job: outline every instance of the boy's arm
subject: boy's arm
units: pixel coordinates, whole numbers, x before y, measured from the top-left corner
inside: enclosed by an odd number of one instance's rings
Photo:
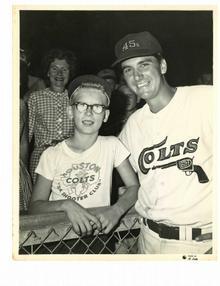
[[[96,215],[99,219],[102,224],[102,231],[105,233],[109,233],[115,226],[118,222],[122,215],[126,213],[135,203],[137,199],[137,195],[139,187],[138,179],[137,178],[136,174],[130,164],[128,160],[129,159],[125,159],[117,168],[117,169],[125,185],[126,189],[124,193],[113,206],[111,206],[102,211],[102,209],[99,213],[95,213]]]
[[[51,181],[40,175],[38,175],[33,191],[29,208],[29,214],[35,214],[51,212],[56,211],[64,211],[67,215],[73,226],[75,232],[80,235],[90,235],[94,229],[94,224],[99,229],[101,229],[101,225],[99,220],[85,209],[75,202],[71,200],[66,200],[48,201],[50,196],[52,181]]]

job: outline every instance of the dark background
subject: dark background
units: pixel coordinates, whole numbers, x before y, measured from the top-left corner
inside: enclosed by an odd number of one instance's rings
[[[22,10],[20,13],[20,47],[30,50],[32,63],[31,68],[32,74],[40,76],[41,74],[40,61],[44,53],[51,48],[66,48],[75,51],[80,63],[80,68],[78,74],[87,73],[95,73],[102,69],[110,66],[114,60],[114,45],[120,38],[129,33],[137,32],[148,30],[159,39],[164,50],[164,54],[168,64],[168,68],[167,77],[170,84],[177,85],[195,84],[197,79],[202,73],[207,72],[212,73],[213,57],[213,24],[212,11],[124,11],[35,11]]]

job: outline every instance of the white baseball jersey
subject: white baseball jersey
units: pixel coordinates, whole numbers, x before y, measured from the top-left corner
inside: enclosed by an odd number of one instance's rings
[[[75,153],[66,144],[65,140],[53,147],[50,147],[43,152],[38,166],[35,172],[52,181],[52,190],[49,200],[53,200],[72,199],[84,207],[89,208],[93,207],[110,206],[110,201],[112,174],[113,168],[119,166],[129,155],[129,153],[122,143],[115,137],[111,136],[98,136],[96,142],[87,150],[81,153]]]
[[[136,209],[142,216],[156,221],[175,226],[184,225],[189,225],[195,227],[204,227],[209,226],[212,221],[212,161],[213,157],[212,128],[212,120],[213,114],[212,110],[213,86],[188,86],[186,87],[178,87],[176,93],[167,106],[157,113],[152,113],[146,103],[143,108],[134,113],[128,120],[119,137],[131,153],[130,160],[134,168],[138,173],[140,185]],[[190,172],[187,171],[191,164],[192,168]]]

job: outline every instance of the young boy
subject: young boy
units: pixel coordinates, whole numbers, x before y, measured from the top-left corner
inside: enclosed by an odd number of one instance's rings
[[[102,231],[107,234],[116,225],[123,214],[131,207],[132,207],[137,199],[137,192],[139,187],[136,175],[131,166],[128,160],[129,153],[118,139],[112,136],[105,137],[97,135],[103,122],[108,120],[109,112],[108,108],[110,101],[111,91],[107,82],[103,79],[93,75],[83,75],[72,81],[69,87],[70,105],[68,112],[69,117],[73,119],[75,131],[73,136],[65,140],[53,147],[50,147],[42,153],[36,172],[38,175],[32,196],[29,211],[32,214],[56,211],[65,211],[73,226],[74,231],[81,235],[90,235],[95,228]],[[110,206],[111,185],[112,173],[114,167],[116,167],[127,189],[127,190],[114,205]],[[85,208],[102,207],[102,206],[109,207],[93,213]]]

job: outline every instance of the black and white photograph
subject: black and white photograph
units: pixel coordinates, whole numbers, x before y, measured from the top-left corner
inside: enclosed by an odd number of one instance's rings
[[[1,29],[1,107],[0,189],[2,194],[0,202],[0,225],[2,244],[0,255],[0,284],[6,286],[10,285],[83,286],[113,285],[140,286],[215,286],[219,284],[219,208],[218,183],[219,99],[219,7],[218,1],[212,0],[159,1],[71,0],[2,0],[0,9]]]
[[[214,61],[216,31],[215,26],[216,12],[213,6],[188,8],[142,9],[74,9],[67,6],[60,9],[50,7],[46,9],[39,6],[13,6],[14,28],[13,70],[17,75],[16,90],[13,95],[14,103],[17,107],[17,150],[15,176],[17,180],[13,192],[13,234],[14,240],[13,255],[15,259],[33,260],[42,257],[50,259],[85,259],[90,258],[99,259],[194,260],[216,260],[217,249],[216,241],[215,198],[214,145],[215,123],[214,108],[216,95]]]

